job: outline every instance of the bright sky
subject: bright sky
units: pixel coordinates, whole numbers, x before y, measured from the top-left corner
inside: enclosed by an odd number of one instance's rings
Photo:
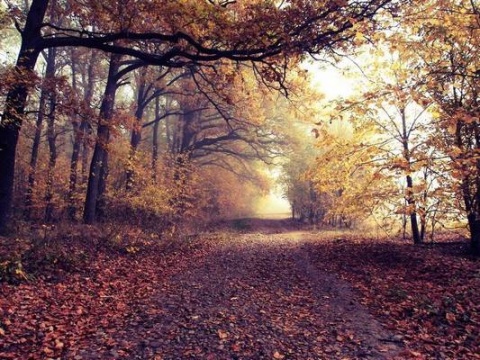
[[[354,90],[354,80],[348,78],[342,74],[342,70],[334,67],[333,65],[328,65],[326,66],[322,63],[305,64],[306,69],[313,75],[312,83],[315,88],[319,88],[325,95],[325,100],[330,100],[342,96],[346,97],[352,94]]]

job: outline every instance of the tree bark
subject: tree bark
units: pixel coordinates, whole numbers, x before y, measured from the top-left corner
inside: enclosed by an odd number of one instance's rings
[[[80,155],[82,155],[82,176],[81,180],[84,184],[84,173],[87,166],[86,162],[88,158],[88,145],[87,140],[89,125],[84,116],[79,123],[77,121],[73,121],[74,140],[70,164],[70,173],[68,199],[69,203],[68,208],[68,215],[71,220],[76,220],[77,206],[75,199],[76,191],[78,180],[78,163],[80,159]],[[83,79],[82,83],[85,88],[84,93],[84,103],[86,107],[90,107],[92,101],[94,89],[94,71],[96,63],[96,52],[92,51],[92,55],[89,61],[87,72],[82,74]],[[74,89],[78,91],[78,86],[76,86],[76,63],[74,55],[72,51],[72,61],[71,65],[72,69],[72,82]]]
[[[91,162],[89,174],[85,204],[83,217],[85,224],[93,224],[97,217],[98,208],[100,198],[104,195],[106,179],[108,175],[108,152],[107,147],[109,142],[110,130],[110,120],[112,119],[117,85],[117,74],[119,67],[120,55],[112,54],[110,58],[110,63],[108,77],[103,99],[100,109],[100,118],[97,131],[97,138]]]
[[[422,243],[422,238],[421,238],[418,224],[416,206],[416,202],[413,196],[413,180],[410,174],[407,172],[406,179],[407,186],[406,189],[406,198],[407,204],[410,208],[410,220],[412,235],[413,240],[414,244],[418,244]],[[409,146],[409,133],[407,127],[405,107],[401,107],[400,111],[402,123],[402,137],[403,153],[404,159],[408,165],[408,172],[411,168],[411,152]]]
[[[17,144],[20,130],[22,125],[28,93],[29,84],[25,81],[18,81],[10,88],[5,101],[5,110],[0,125],[0,168],[2,172],[0,179],[0,234],[6,234],[8,221],[10,215],[13,191],[15,168],[15,157]],[[25,74],[33,71],[39,54],[41,50],[38,44],[41,39],[41,27],[49,2],[48,0],[33,0],[26,21],[24,30],[22,32],[22,38],[21,45],[15,68],[15,70],[19,77],[25,79]]]
[[[152,145],[152,159],[151,163],[152,169],[152,179],[154,184],[156,184],[157,180],[157,173],[158,151],[159,144],[158,139],[158,135],[160,122],[156,121],[154,124],[153,128]],[[160,100],[158,96],[155,100],[155,118],[159,117],[160,111]]]
[[[144,114],[146,103],[145,104],[146,92],[146,83],[145,78],[146,72],[146,68],[141,69],[140,80],[137,91],[137,101],[135,115],[135,123],[133,127],[131,136],[130,147],[129,162],[134,162],[136,153],[141,140],[142,123],[142,119]],[[133,165],[129,165],[126,172],[126,191],[132,191],[134,184],[134,176]]]
[[[26,191],[24,216],[27,221],[31,218],[31,212],[33,204],[33,195],[35,186],[36,174],[36,170],[38,158],[39,148],[40,146],[43,123],[45,117],[47,97],[47,92],[46,88],[42,88],[40,96],[38,113],[36,123],[35,133],[31,151],[30,166],[28,179],[28,183]],[[47,73],[45,76],[47,77]],[[48,64],[47,67],[48,70]]]
[[[55,122],[56,94],[55,89],[50,89],[49,96],[49,111],[47,116],[48,120],[47,135],[47,139],[49,147],[49,162],[48,166],[46,190],[45,199],[46,203],[45,214],[45,222],[51,222],[53,218],[54,205],[52,201],[53,197],[53,183],[57,157],[56,138]],[[48,63],[51,68],[52,79],[55,74],[55,67],[56,49],[52,48],[48,50]]]
[[[410,219],[412,235],[413,240],[414,244],[418,244],[422,243],[422,239],[420,235],[417,217],[417,213],[415,209],[416,204],[412,194],[413,182],[412,177],[409,175],[406,176],[407,186],[407,203],[412,209],[410,213]]]
[[[470,234],[470,247],[471,253],[475,256],[480,256],[480,193],[478,181],[478,174],[474,175],[467,173],[463,175],[460,186],[465,207]],[[465,130],[465,123],[458,121],[456,126],[455,139],[455,145],[465,153],[466,149],[461,131]],[[473,180],[476,184],[476,189],[475,193],[470,185]],[[459,161],[463,160],[463,155],[455,160]],[[477,163],[477,172],[479,169]],[[473,176],[477,178],[472,179]]]
[[[468,221],[470,233],[470,241],[471,253],[475,256],[480,256],[480,219],[475,214],[471,213],[468,216]]]

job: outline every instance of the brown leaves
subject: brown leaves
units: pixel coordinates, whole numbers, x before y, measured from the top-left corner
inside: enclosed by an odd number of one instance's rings
[[[140,306],[146,301],[151,301],[156,289],[155,284],[168,258],[158,250],[154,260],[150,255],[144,254],[145,266],[140,266],[132,259],[133,255],[126,253],[122,255],[114,252],[108,256],[104,253],[97,254],[97,259],[89,264],[88,275],[83,273],[66,274],[64,282],[53,283],[42,280],[43,276],[33,282],[15,287],[0,283],[0,358],[30,358],[35,359],[43,357],[54,358],[81,358],[90,357],[103,358],[122,354],[126,355],[132,351],[132,345],[116,335],[130,320]]]
[[[219,339],[224,340],[228,338],[228,333],[226,331],[222,330],[218,330],[217,332]]]
[[[473,360],[478,352],[479,296],[476,292],[480,278],[474,262],[460,256],[458,244],[439,244],[435,247],[415,247],[396,242],[375,243],[360,239],[333,241],[318,238],[302,243],[302,236],[274,235],[265,236],[257,234],[231,237],[221,236],[176,248],[175,254],[166,255],[160,250],[107,255],[100,252],[88,273],[67,274],[64,280],[56,283],[39,281],[14,287],[2,283],[0,297],[0,358],[131,358],[137,355],[147,358],[167,358],[190,357],[210,359],[238,357],[283,359],[317,357],[333,359],[351,359],[368,356],[372,346],[387,358],[401,345],[407,346],[398,359],[451,358]],[[367,316],[341,280],[323,272],[325,268],[350,281],[362,295],[361,301],[374,310],[391,330],[391,336],[371,327],[373,318]]]
[[[410,348],[402,356],[415,359],[438,358],[470,359],[475,357],[479,350],[473,331],[479,331],[480,318],[479,295],[475,290],[480,284],[476,262],[462,256],[465,251],[466,243],[446,242],[422,247],[392,242],[373,242],[365,240],[357,245],[352,242],[316,244],[311,250],[321,264],[326,264],[332,271],[337,271],[350,281],[363,296],[363,302],[374,310],[390,328],[403,335],[399,340]]]

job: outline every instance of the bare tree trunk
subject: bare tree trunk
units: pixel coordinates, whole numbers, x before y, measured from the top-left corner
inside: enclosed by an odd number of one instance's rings
[[[48,166],[46,190],[45,199],[46,203],[45,214],[45,222],[51,222],[53,218],[54,205],[52,201],[54,192],[53,187],[53,181],[57,158],[56,137],[55,122],[56,94],[55,89],[51,89],[49,95],[49,111],[47,116],[48,120],[47,137],[49,148],[49,162]],[[56,49],[51,47],[48,51],[48,63],[52,68],[52,76],[54,76],[55,70]]]
[[[152,169],[152,179],[155,184],[157,181],[157,172],[158,152],[158,148],[159,144],[158,139],[158,135],[160,122],[156,121],[154,124],[153,128],[152,147],[152,159],[151,163]],[[155,100],[155,118],[158,118],[160,111],[160,100],[158,96]]]
[[[410,175],[406,175],[407,187],[407,203],[412,209],[410,212],[410,220],[413,240],[414,244],[418,244],[422,243],[422,239],[420,235],[418,224],[417,215],[415,208],[416,204],[413,198],[412,190],[413,186],[413,181]]]
[[[479,174],[467,173],[463,175],[461,182],[461,189],[467,217],[470,235],[470,243],[471,253],[475,256],[480,256],[480,185],[478,181]],[[464,152],[466,147],[462,135],[462,131],[466,127],[465,123],[458,121],[456,126],[455,141],[455,145]],[[472,183],[476,183],[476,190],[474,193]],[[480,172],[480,167],[477,163],[477,171]],[[461,157],[455,160],[462,160]],[[475,175],[475,179],[471,177]]]
[[[77,170],[82,140],[82,136],[81,125],[80,126],[76,123],[74,123],[73,128],[74,140],[70,162],[69,190],[68,191],[68,216],[70,220],[75,220],[77,210],[75,198],[77,181]]]
[[[470,233],[470,241],[471,251],[474,256],[480,256],[480,219],[475,214],[471,213],[468,216],[468,221]]]
[[[135,160],[135,156],[139,145],[141,140],[142,120],[146,104],[145,105],[146,85],[145,77],[146,73],[146,68],[141,69],[140,80],[137,91],[137,96],[135,116],[135,123],[133,127],[131,136],[130,147],[129,162],[133,163]],[[132,191],[134,184],[134,176],[133,165],[129,165],[126,172],[126,191]]]
[[[108,163],[109,161],[108,142],[103,151],[103,158],[101,162],[98,185],[98,196],[96,204],[96,219],[104,219],[106,214],[106,197],[105,197],[107,186],[107,182],[109,171],[109,167]],[[107,136],[109,139],[109,131]]]
[[[119,67],[120,55],[112,54],[110,58],[110,63],[108,77],[103,99],[100,110],[100,119],[97,131],[97,138],[91,162],[89,174],[87,191],[83,217],[86,224],[90,224],[94,223],[97,217],[99,202],[101,208],[103,200],[99,199],[103,197],[106,186],[105,184],[108,173],[108,152],[107,147],[109,142],[110,130],[110,120],[112,119],[117,85],[117,74]]]
[[[416,202],[413,193],[413,180],[410,174],[406,174],[406,181],[407,185],[406,190],[406,199],[409,209],[411,229],[412,231],[412,236],[414,244],[422,243],[422,239],[420,235],[417,217]],[[402,125],[402,137],[403,153],[404,159],[407,163],[410,170],[411,162],[411,152],[409,146],[409,133],[407,129],[406,116],[405,109],[403,106],[400,110]]]
[[[70,173],[68,199],[69,203],[68,208],[68,215],[71,220],[75,220],[77,212],[76,195],[76,191],[78,179],[77,173],[78,171],[78,163],[82,154],[82,181],[85,182],[84,179],[87,165],[88,153],[88,147],[87,138],[89,125],[86,119],[82,118],[79,125],[76,121],[73,122],[74,140],[70,166]],[[83,74],[84,80],[83,85],[87,84],[84,95],[84,102],[86,106],[90,106],[93,97],[94,85],[94,71],[96,63],[96,53],[92,50],[92,56],[89,63],[87,73]],[[76,63],[74,54],[72,52],[72,81],[74,89],[79,90],[76,84]],[[83,145],[83,151],[81,151]]]
[[[88,180],[89,166],[90,148],[88,137],[91,128],[87,126],[86,130],[85,128],[84,136],[82,144],[81,159],[81,166],[82,164],[81,171],[81,181],[82,185],[87,184]]]
[[[25,205],[24,216],[27,221],[31,218],[31,212],[33,204],[33,196],[35,185],[38,156],[41,139],[42,128],[46,110],[47,92],[46,88],[42,88],[39,104],[39,108],[36,123],[35,133],[33,142],[32,147],[29,172],[27,189],[26,190]]]

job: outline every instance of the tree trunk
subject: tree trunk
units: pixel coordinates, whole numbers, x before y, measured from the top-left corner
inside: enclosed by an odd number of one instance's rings
[[[420,236],[421,242],[423,242],[425,241],[426,227],[427,227],[426,216],[424,213],[421,213],[420,216]],[[422,208],[421,210],[424,211],[426,210]]]
[[[68,215],[71,220],[75,220],[77,212],[76,196],[76,191],[78,179],[77,173],[80,156],[82,153],[82,183],[84,183],[85,171],[87,167],[88,149],[87,137],[88,133],[89,125],[86,119],[83,116],[79,124],[75,121],[73,122],[74,140],[72,154],[70,164],[69,193],[68,191]],[[95,52],[92,52],[92,56],[89,61],[87,73],[82,75],[83,79],[83,85],[87,84],[84,94],[84,102],[88,108],[92,101],[94,89],[94,71],[96,63],[96,59]],[[72,83],[75,90],[79,90],[76,84],[76,67],[75,56],[72,51],[72,61],[71,65],[72,69]],[[81,151],[83,145],[83,151]]]
[[[480,194],[478,180],[479,174],[464,173],[460,186],[467,216],[470,234],[470,243],[471,253],[476,256],[480,256],[480,208]],[[458,121],[456,125],[455,140],[455,145],[465,153],[466,147],[463,140],[462,133],[465,123]],[[470,184],[474,181],[477,185],[477,190],[475,194]],[[455,161],[462,160],[463,156],[461,156]],[[477,163],[477,171],[480,170]],[[477,177],[472,179],[472,176]]]
[[[155,185],[157,181],[157,173],[158,151],[158,145],[159,147],[158,138],[159,126],[160,122],[157,120],[154,124],[153,128],[152,147],[152,159],[151,163],[152,169],[152,179],[154,183]],[[155,100],[155,117],[156,119],[159,115],[160,111],[160,100],[158,96]]]
[[[469,186],[469,176],[467,175],[462,179],[461,188],[466,211],[469,228],[470,236],[470,241],[471,253],[475,256],[480,256],[480,211],[476,205],[475,207],[475,203],[473,195]]]
[[[471,240],[470,238],[471,252],[474,256],[480,256],[480,220],[475,214],[471,213],[468,216],[468,221]]]
[[[96,208],[95,210],[97,219],[105,219],[106,215],[106,195],[105,197],[107,186],[107,181],[109,170],[108,164],[109,160],[108,143],[107,144],[103,151],[103,158],[101,164],[98,185],[98,196],[96,204]],[[109,131],[107,136],[109,140]]]
[[[47,179],[45,199],[46,203],[45,214],[45,222],[51,222],[53,218],[54,205],[52,201],[53,197],[53,189],[54,175],[57,157],[55,121],[56,95],[55,89],[50,89],[49,96],[49,107],[48,120],[47,137],[49,148],[49,162],[47,175]],[[55,74],[55,65],[56,49],[52,48],[48,50],[48,64],[52,67],[51,72],[53,78]]]
[[[0,234],[6,233],[12,202],[15,168],[15,157],[17,144],[20,130],[22,125],[28,93],[28,88],[30,84],[26,81],[18,81],[11,86],[5,101],[5,107],[0,127]],[[22,38],[21,45],[15,68],[15,71],[20,78],[26,80],[31,76],[41,49],[37,46],[41,38],[41,27],[49,1],[47,0],[33,0],[26,20],[25,27],[22,33]]]
[[[89,164],[88,165],[89,161],[91,147],[89,138],[92,132],[92,128],[90,124],[86,123],[86,127],[84,131],[83,136],[81,156],[81,184],[83,185],[87,184],[88,180]]]
[[[75,220],[76,216],[77,209],[75,199],[76,188],[77,182],[77,170],[82,140],[81,132],[79,124],[74,123],[73,128],[74,136],[74,140],[70,162],[69,190],[68,191],[68,208],[67,212],[70,220]]]
[[[43,125],[43,121],[45,116],[47,97],[47,91],[44,87],[42,89],[39,102],[39,108],[37,118],[34,138],[32,146],[29,174],[28,179],[28,183],[26,191],[24,216],[27,221],[31,218],[31,212],[33,204],[33,195],[35,186],[36,174],[36,170],[42,130]],[[48,64],[47,67],[48,70]]]
[[[131,136],[130,147],[129,162],[132,163],[135,161],[135,156],[139,145],[141,140],[142,120],[145,108],[145,92],[146,84],[145,80],[146,68],[143,68],[140,75],[141,77],[139,86],[137,90],[137,101],[135,115],[135,123],[133,127]],[[133,164],[129,164],[126,173],[126,191],[132,191],[134,184],[134,177]]]
[[[95,222],[97,215],[99,199],[104,195],[105,186],[105,182],[108,175],[108,163],[107,147],[109,142],[110,126],[109,122],[112,119],[117,85],[117,80],[116,76],[119,68],[120,55],[112,54],[110,58],[110,63],[108,77],[103,99],[100,109],[100,119],[97,131],[97,138],[91,162],[89,174],[86,198],[83,217],[86,224],[91,224]]]
[[[410,208],[410,220],[413,240],[414,244],[418,244],[422,243],[422,239],[420,235],[417,217],[416,204],[415,200],[413,196],[413,181],[411,175],[408,173],[406,176],[406,181],[407,185],[406,192],[407,192],[406,197],[407,204]],[[400,111],[402,123],[402,134],[401,132],[402,139],[403,153],[404,159],[408,165],[409,172],[411,168],[411,152],[409,146],[409,132],[407,128],[407,123],[406,116],[405,107],[401,107]]]
[[[412,177],[409,175],[406,176],[407,186],[407,203],[412,209],[410,212],[410,219],[412,235],[413,240],[414,244],[419,244],[423,242],[420,235],[417,217],[417,213],[415,209],[416,204],[412,194],[413,182]]]

